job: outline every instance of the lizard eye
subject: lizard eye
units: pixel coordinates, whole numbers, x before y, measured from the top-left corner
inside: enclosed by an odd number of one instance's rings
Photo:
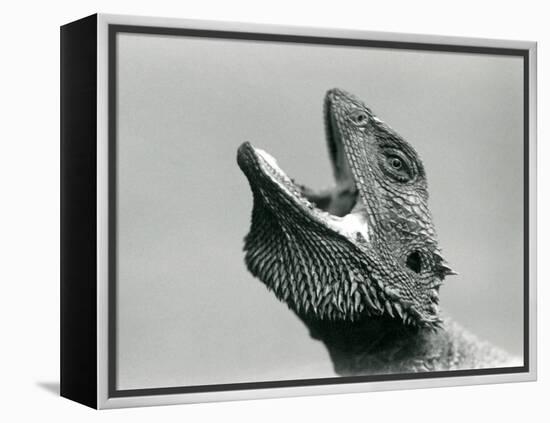
[[[361,110],[353,112],[350,116],[350,118],[353,123],[358,126],[365,126],[368,122],[369,119],[367,113]]]
[[[406,183],[413,180],[415,176],[415,167],[412,161],[404,154],[398,150],[394,149],[388,149],[380,156],[380,168],[390,177],[398,182]]]
[[[402,168],[403,164],[403,163],[400,158],[394,157],[393,157],[389,159],[389,162],[392,168],[398,170]]]

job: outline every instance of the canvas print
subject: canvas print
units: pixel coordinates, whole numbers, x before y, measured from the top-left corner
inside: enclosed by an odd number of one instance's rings
[[[116,34],[116,119],[116,258],[114,315],[116,332],[114,356],[117,391],[268,382],[334,380],[344,377],[376,377],[451,374],[443,372],[514,368],[524,366],[524,70],[522,57],[510,55],[253,40],[133,32]]]

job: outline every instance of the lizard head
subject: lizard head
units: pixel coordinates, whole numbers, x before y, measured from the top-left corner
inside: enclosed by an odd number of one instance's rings
[[[248,179],[253,195],[253,207],[250,231],[245,239],[245,261],[249,270],[301,317],[328,321],[357,321],[366,318],[381,318],[399,319],[406,325],[436,327],[440,324],[438,305],[440,284],[446,275],[455,273],[447,266],[440,252],[428,204],[428,194],[425,170],[419,156],[409,143],[373,114],[371,110],[358,99],[338,88],[327,92],[324,105],[327,144],[336,182],[333,188],[317,191],[298,184],[288,177],[272,156],[248,143],[241,144],[237,156],[238,164]]]

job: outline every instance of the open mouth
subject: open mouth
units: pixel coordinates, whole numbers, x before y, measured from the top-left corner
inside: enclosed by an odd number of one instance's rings
[[[355,243],[366,244],[369,240],[369,227],[366,211],[356,186],[337,124],[332,115],[330,101],[325,102],[325,121],[328,149],[334,172],[335,183],[332,187],[325,189],[314,189],[298,183],[287,175],[274,157],[264,150],[254,147],[249,143],[245,143],[239,148],[238,157],[238,162],[245,173],[257,173],[255,176],[250,174],[251,178],[257,177],[258,170],[273,183],[281,193],[313,220],[331,229]]]

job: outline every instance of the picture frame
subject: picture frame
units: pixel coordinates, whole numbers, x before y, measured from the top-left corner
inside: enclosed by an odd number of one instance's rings
[[[61,395],[96,409],[307,395],[527,381],[536,380],[536,43],[531,42],[279,26],[98,14],[61,26]],[[443,163],[433,189],[440,194],[440,213],[433,212],[436,226],[446,219],[460,228],[446,237],[472,274],[476,272],[491,281],[461,299],[465,314],[485,317],[484,333],[499,332],[500,339],[513,338],[522,362],[509,365],[441,369],[437,366],[417,371],[339,372],[331,348],[332,362],[306,355],[323,348],[305,333],[276,337],[264,325],[280,326],[280,335],[302,324],[260,284],[231,289],[238,268],[248,275],[242,251],[238,260],[225,249],[227,239],[239,246],[249,227],[238,227],[231,210],[246,206],[249,215],[237,214],[249,222],[255,175],[218,187],[214,181],[233,180],[231,171],[240,174],[235,157],[217,151],[226,142],[204,128],[216,127],[232,149],[236,140],[283,145],[286,126],[295,132],[291,145],[299,147],[302,138],[316,138],[299,124],[329,96],[335,84],[354,87],[355,82],[371,94],[373,109],[402,110],[394,118],[403,125],[422,116],[411,109],[430,110],[429,104],[452,104],[439,115],[426,116],[420,125],[407,127],[413,147],[421,135],[458,131],[433,158],[425,161],[433,201],[430,163]],[[450,201],[450,191],[476,180],[469,174],[488,179],[487,191],[458,191],[470,196],[457,217],[442,206]],[[490,138],[469,168],[464,159],[482,147],[455,141],[487,125]],[[468,223],[487,228],[485,247],[464,241]],[[494,297],[493,317],[466,303],[485,293]],[[326,156],[321,142],[314,140],[321,153],[310,153],[310,143],[300,150],[310,161]],[[199,205],[192,226],[184,215],[193,202]],[[494,118],[475,123],[465,105],[475,108],[476,116]],[[268,276],[254,274],[281,298]],[[495,184],[487,175],[511,182],[515,189]],[[270,358],[249,352],[253,345],[261,352],[272,351]],[[472,127],[452,126],[455,118],[461,118]],[[333,159],[337,178],[343,174],[338,159]],[[242,150],[239,165],[246,175],[247,169]],[[501,319],[510,329],[506,334],[496,321]],[[198,231],[183,237],[181,227]],[[426,141],[421,156],[435,143]],[[506,272],[511,281],[498,284]],[[437,91],[455,84],[452,92]],[[341,319],[336,308],[331,320]],[[300,154],[288,152],[287,161]],[[203,202],[224,198],[220,204]],[[304,368],[311,361],[319,368]],[[220,330],[223,320],[232,323]],[[264,307],[272,302],[277,311]],[[226,199],[230,190],[235,202]],[[252,338],[241,341],[243,332]]]

